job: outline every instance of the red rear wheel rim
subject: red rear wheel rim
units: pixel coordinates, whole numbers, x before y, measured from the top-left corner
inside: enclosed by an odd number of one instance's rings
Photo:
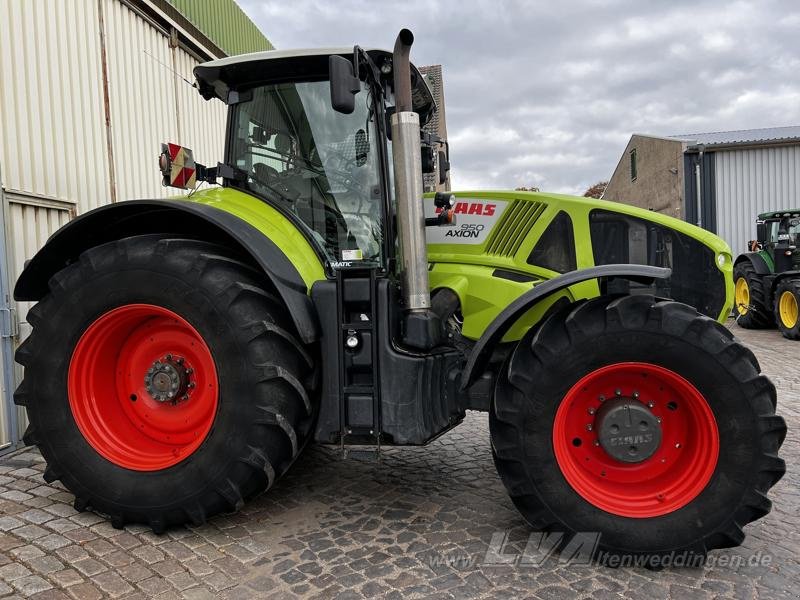
[[[88,327],[79,340],[71,358],[68,375],[68,395],[71,411],[82,435],[97,452],[116,465],[138,471],[153,471],[168,468],[187,458],[202,444],[214,422],[218,401],[218,382],[215,364],[210,351],[202,337],[186,320],[166,308],[144,304],[131,304],[114,309],[102,315]]]
[[[557,462],[566,480],[577,493],[591,504],[607,512],[625,517],[646,518],[668,514],[688,504],[706,487],[716,467],[719,453],[719,434],[713,412],[702,394],[688,381],[671,370],[651,364],[630,362],[606,366],[587,374],[569,390],[557,410],[553,430],[553,445]],[[605,451],[598,441],[596,415],[603,403],[616,397],[626,398],[646,405],[654,416],[660,419],[661,442],[653,454],[640,462],[630,463],[618,460]]]

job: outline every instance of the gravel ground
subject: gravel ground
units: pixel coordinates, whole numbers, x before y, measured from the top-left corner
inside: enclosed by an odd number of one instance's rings
[[[57,484],[47,485],[40,476],[44,465],[38,453],[28,448],[0,459],[0,597],[67,598],[280,598],[297,596],[327,598],[425,597],[446,598],[672,598],[797,598],[800,594],[800,495],[797,488],[800,481],[800,343],[784,340],[776,331],[750,332],[731,326],[754,351],[778,389],[779,409],[790,429],[782,452],[789,472],[771,492],[774,510],[765,518],[745,528],[747,538],[740,548],[712,552],[709,564],[702,568],[667,568],[658,572],[633,567],[611,568],[594,564],[567,564],[553,556],[536,566],[491,566],[485,559],[492,540],[506,542],[503,555],[521,553],[530,533],[509,500],[491,462],[486,414],[470,413],[464,423],[426,448],[385,450],[380,463],[340,459],[337,453],[324,447],[310,447],[274,489],[248,503],[240,514],[219,517],[202,527],[173,530],[159,537],[138,525],[115,531],[100,515],[74,512],[71,495]]]

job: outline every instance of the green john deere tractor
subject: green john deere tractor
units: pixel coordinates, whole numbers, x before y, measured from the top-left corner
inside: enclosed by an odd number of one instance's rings
[[[26,267],[15,288],[16,299],[39,302],[28,313],[33,332],[16,353],[26,375],[14,398],[30,415],[26,441],[38,445],[47,463],[45,480],[59,479],[75,496],[75,507],[105,513],[115,527],[142,521],[155,531],[239,509],[248,498],[269,488],[310,440],[340,448],[342,455],[378,455],[382,446],[422,446],[461,422],[467,410],[488,410],[493,454],[501,478],[522,515],[536,528],[562,532],[601,531],[600,549],[619,555],[661,556],[678,550],[698,553],[743,542],[743,526],[771,511],[767,493],[786,470],[778,452],[787,428],[776,411],[776,393],[752,354],[721,324],[733,306],[732,257],[723,240],[686,223],[621,204],[543,193],[488,191],[423,195],[423,171],[444,175],[449,161],[446,141],[420,132],[437,108],[425,80],[409,61],[412,33],[402,30],[392,52],[362,48],[264,52],[212,61],[194,69],[201,95],[229,105],[225,160],[212,168],[193,163],[187,149],[169,145],[160,159],[167,182],[184,187],[198,181],[221,183],[176,199],[124,201],[82,215],[56,233]]]
[[[783,336],[792,340],[800,340],[800,208],[759,214],[757,220],[757,239],[749,242],[750,252],[741,255],[736,259],[734,268],[736,321],[743,328],[765,328],[777,325]]]

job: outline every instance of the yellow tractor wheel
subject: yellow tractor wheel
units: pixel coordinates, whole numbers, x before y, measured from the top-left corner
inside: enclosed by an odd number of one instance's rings
[[[735,265],[733,275],[734,283],[734,307],[737,324],[745,329],[760,329],[774,326],[773,309],[768,300],[765,291],[763,276],[759,275],[750,260],[744,260]]]
[[[735,310],[740,315],[744,315],[748,312],[750,304],[750,289],[746,279],[744,276],[740,276],[735,283]]]
[[[800,278],[797,279],[785,279],[778,284],[775,296],[775,315],[778,326],[781,332],[787,339],[800,340]]]

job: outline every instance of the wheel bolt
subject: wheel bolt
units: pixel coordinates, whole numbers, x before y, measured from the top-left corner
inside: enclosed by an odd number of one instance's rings
[[[600,395],[598,398],[598,399],[600,402],[604,402],[606,399],[604,395]]]
[[[591,423],[586,425],[586,430],[588,431],[592,431],[593,427]]]
[[[618,387],[615,391],[615,395],[617,396],[621,396],[622,394],[621,390]]]
[[[634,399],[638,399],[639,397],[639,393],[638,391],[634,391],[632,395]]]
[[[652,401],[649,401],[647,404],[648,407],[652,409],[655,405],[656,404]]]
[[[589,407],[588,410],[588,414],[593,415],[595,414],[595,409],[593,407]]]

